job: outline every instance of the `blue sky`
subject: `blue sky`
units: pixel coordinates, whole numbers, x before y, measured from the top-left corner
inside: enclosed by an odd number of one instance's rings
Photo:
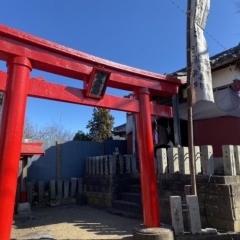
[[[186,11],[187,0],[93,0],[80,0],[76,1],[58,0],[23,0],[19,1],[9,0],[1,3],[0,23],[37,36],[89,54],[134,67],[162,74],[173,72],[185,66],[186,62],[186,17],[182,10]],[[78,130],[88,131],[85,128],[92,115],[92,108],[83,106],[51,101],[29,98],[26,115],[30,122],[40,127],[53,121],[60,122],[66,128],[74,132]],[[236,8],[232,0],[211,0],[211,8],[206,30],[211,35],[224,46],[224,48],[206,34],[210,55],[216,54],[234,46],[238,45],[240,36],[240,14],[236,13]],[[82,88],[82,82],[34,70],[30,76],[43,76],[48,81]],[[126,122],[126,113],[117,111],[110,111],[115,118],[115,126]],[[108,88],[107,92],[113,95],[123,96],[125,92]],[[0,62],[0,69],[6,70],[5,63]],[[174,1],[181,9],[175,6]]]

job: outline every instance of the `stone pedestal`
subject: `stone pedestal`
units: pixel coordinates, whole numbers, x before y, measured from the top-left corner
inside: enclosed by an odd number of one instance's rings
[[[174,236],[173,231],[169,228],[158,227],[156,228],[145,228],[144,226],[140,226],[133,229],[133,239],[136,240],[174,240]]]
[[[179,196],[170,196],[170,204],[171,210],[172,224],[174,231],[175,235],[180,235],[184,234],[184,226],[183,221],[182,206],[181,197]]]

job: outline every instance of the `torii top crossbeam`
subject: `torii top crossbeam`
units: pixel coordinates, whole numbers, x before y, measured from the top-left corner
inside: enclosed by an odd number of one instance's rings
[[[0,218],[1,234],[1,240],[8,240],[10,236],[16,189],[19,160],[21,149],[22,137],[27,97],[30,96],[39,98],[113,109],[135,113],[137,126],[140,170],[144,223],[144,227],[156,227],[160,226],[158,198],[153,152],[154,152],[151,123],[151,115],[166,117],[172,117],[172,107],[158,105],[150,102],[150,95],[165,96],[170,96],[177,94],[179,85],[183,83],[178,79],[133,68],[102,59],[68,48],[22,32],[0,25],[0,59],[6,61],[8,69],[7,73],[0,71],[0,91],[4,91],[5,95],[0,126],[0,207],[1,217]],[[134,92],[135,97],[131,98],[123,98],[104,94],[98,99],[91,98],[85,93],[89,91],[90,84],[96,79],[90,77],[100,69],[105,72],[107,77],[106,86]],[[44,81],[43,78],[30,78],[30,72],[32,68],[84,81],[84,89],[80,89]],[[102,79],[96,78],[98,86]]]
[[[24,56],[30,60],[33,68],[83,81],[87,83],[93,67],[101,67],[111,72],[107,86],[114,88],[131,91],[135,91],[139,88],[148,88],[151,94],[162,96],[171,96],[178,93],[178,86],[183,83],[178,79],[167,76],[149,72],[119,64],[71,49],[63,46],[22,32],[2,25],[0,25],[0,59],[6,61],[9,56]],[[138,102],[134,99],[130,100],[113,96],[105,95],[103,99],[99,101],[84,98],[84,92],[79,89],[45,82],[41,77],[30,81],[28,96],[29,96],[86,105],[103,107],[113,109],[132,112],[138,112]],[[157,116],[172,117],[171,107],[161,106],[153,104],[152,114]],[[0,71],[0,90],[5,91],[7,75]]]

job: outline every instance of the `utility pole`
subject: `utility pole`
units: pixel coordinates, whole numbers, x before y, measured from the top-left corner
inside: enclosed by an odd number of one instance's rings
[[[188,136],[189,156],[190,167],[191,183],[191,191],[192,195],[197,195],[196,184],[196,179],[195,162],[194,149],[193,128],[193,124],[192,103],[192,94],[191,73],[191,39],[190,34],[193,28],[193,20],[191,17],[191,6],[192,0],[188,0],[187,11],[187,37],[186,35],[187,41],[187,96],[188,116]]]

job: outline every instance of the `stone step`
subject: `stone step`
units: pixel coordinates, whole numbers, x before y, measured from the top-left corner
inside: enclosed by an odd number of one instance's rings
[[[141,204],[137,203],[130,202],[122,200],[116,200],[114,201],[113,202],[113,208],[115,208],[121,210],[133,212],[140,213],[142,213],[142,208]]]
[[[141,204],[141,194],[139,193],[125,192],[126,193],[121,193],[121,200],[127,201],[129,202],[133,202]]]
[[[137,193],[141,193],[141,186],[139,185],[129,185],[128,188],[128,192]]]

